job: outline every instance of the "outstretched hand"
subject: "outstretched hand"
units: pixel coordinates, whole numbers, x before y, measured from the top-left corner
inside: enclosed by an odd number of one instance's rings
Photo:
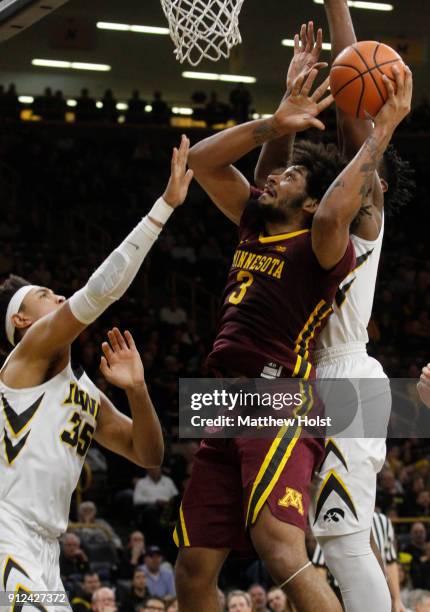
[[[294,38],[294,55],[289,67],[286,82],[286,88],[289,93],[292,89],[293,85],[298,76],[303,72],[309,71],[313,68],[320,69],[328,66],[327,62],[318,62],[322,48],[323,40],[323,33],[321,28],[318,29],[316,38],[315,40],[314,26],[313,22],[309,20],[308,24],[302,24],[300,34],[296,34]]]
[[[274,120],[278,127],[280,132],[287,133],[301,132],[307,129],[314,128],[324,130],[325,126],[317,117],[320,113],[326,109],[333,103],[334,99],[331,94],[323,98],[329,87],[329,77],[311,94],[311,90],[319,71],[319,68],[314,68],[309,71],[301,73],[294,82],[290,95],[284,98],[274,116]]]
[[[131,389],[145,385],[144,370],[143,365],[132,336],[130,332],[125,331],[123,336],[118,328],[114,328],[108,332],[109,342],[103,342],[102,349],[104,354],[101,358],[100,369],[103,375],[109,383],[125,390]]]
[[[190,169],[187,170],[187,164],[190,142],[186,136],[182,135],[181,143],[179,149],[175,147],[173,151],[171,163],[171,175],[167,186],[163,196],[164,200],[171,206],[175,208],[181,205],[185,201],[188,191],[188,189],[193,177],[193,171]]]

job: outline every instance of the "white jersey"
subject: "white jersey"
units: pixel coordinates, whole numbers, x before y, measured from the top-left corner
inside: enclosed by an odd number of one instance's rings
[[[318,338],[316,345],[317,350],[325,349],[354,342],[367,343],[369,339],[367,329],[371,317],[378,269],[384,233],[384,215],[381,228],[378,238],[374,241],[365,240],[355,235],[350,236],[355,249],[357,262],[355,269],[344,279],[339,288],[333,306],[333,313]]]
[[[41,535],[56,538],[67,529],[72,494],[78,482],[87,451],[95,431],[100,404],[100,392],[84,372],[74,372],[69,364],[64,370],[45,383],[35,387],[23,389],[11,389],[0,380],[0,516],[14,516],[31,529]]]

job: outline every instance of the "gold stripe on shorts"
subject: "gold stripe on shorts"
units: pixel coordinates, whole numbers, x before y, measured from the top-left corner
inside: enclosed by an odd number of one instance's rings
[[[179,512],[179,516],[173,535],[173,539],[177,547],[184,547],[182,546],[190,547],[190,542],[186,526],[185,521],[182,504],[181,504]]]
[[[292,426],[283,426],[274,440],[261,466],[254,483],[248,505],[246,520],[247,527],[253,524],[256,520],[260,511],[277,482],[282,471],[291,455],[296,444],[300,437],[301,429],[297,424]]]

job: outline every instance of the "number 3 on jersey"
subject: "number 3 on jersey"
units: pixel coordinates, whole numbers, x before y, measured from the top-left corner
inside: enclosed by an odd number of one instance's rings
[[[229,302],[235,305],[239,304],[243,299],[248,289],[254,281],[254,277],[252,273],[246,271],[240,270],[237,275],[237,282],[241,282],[239,287],[239,291],[233,291],[229,297]]]

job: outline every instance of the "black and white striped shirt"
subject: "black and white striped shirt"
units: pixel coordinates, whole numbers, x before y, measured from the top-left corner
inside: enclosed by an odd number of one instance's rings
[[[374,538],[385,564],[389,564],[395,562],[397,559],[397,554],[395,544],[395,536],[393,526],[391,520],[382,513],[374,512],[372,527],[372,531]],[[321,548],[317,542],[317,544],[312,559],[312,563],[317,567],[326,567],[323,553]]]

